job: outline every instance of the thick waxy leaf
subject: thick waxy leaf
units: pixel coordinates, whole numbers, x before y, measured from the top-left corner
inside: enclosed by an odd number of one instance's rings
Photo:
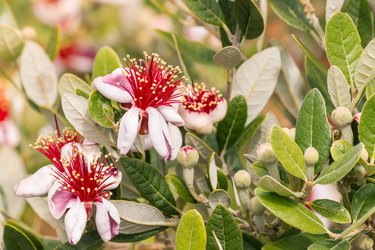
[[[362,92],[370,82],[374,79],[375,75],[375,39],[373,39],[367,46],[364,50],[360,58],[359,59],[357,66],[355,70],[355,84],[359,91],[359,94],[363,93]]]
[[[308,250],[349,250],[351,249],[350,244],[347,240],[335,240],[337,241],[330,240],[326,240],[324,241],[320,241],[316,242],[308,247]]]
[[[183,0],[183,1],[190,10],[201,20],[213,25],[219,26],[223,26],[224,22],[223,23],[224,17],[222,11],[219,5],[216,0]]]
[[[36,250],[43,249],[43,247],[39,239],[29,231],[17,224],[13,221],[7,221],[4,226],[4,230],[3,234],[4,242],[6,249],[23,250]]]
[[[106,46],[104,46],[96,54],[93,67],[92,78],[93,79],[99,76],[104,76],[111,73],[112,71],[121,66],[121,62],[119,57],[115,51],[111,48]]]
[[[332,145],[330,149],[331,155],[334,161],[337,161],[347,153],[352,147],[353,149],[353,145],[348,142],[349,141],[343,140],[336,140]]]
[[[319,199],[313,201],[309,203],[312,209],[321,215],[330,220],[339,223],[343,223],[343,224],[352,222],[351,221],[351,217],[349,212],[344,206],[337,202],[332,200],[324,199]]]
[[[310,210],[301,204],[287,197],[281,196],[275,193],[268,192],[262,189],[258,188],[254,190],[261,203],[271,212],[286,223],[305,232],[316,234],[324,234],[327,230],[317,216],[313,214]]]
[[[18,31],[14,28],[9,26],[1,25],[0,23],[0,60],[7,61],[13,60],[17,59],[20,54],[21,54],[24,44],[21,36]]]
[[[254,55],[240,66],[236,73],[231,94],[231,99],[238,95],[242,95],[245,97],[247,104],[247,123],[252,122],[265,106],[273,92],[276,85],[281,67],[280,51],[275,47],[271,47],[260,52]]]
[[[193,209],[184,214],[181,219],[178,226],[176,234],[176,250],[205,250],[207,238],[206,240],[206,234],[205,227],[202,216],[200,214],[197,210]]]
[[[180,197],[185,201],[191,203],[196,203],[195,199],[193,198],[188,189],[186,186],[185,182],[179,177],[176,175],[169,175],[165,176],[165,178],[166,181],[169,186],[170,189],[176,193]]]
[[[57,77],[55,67],[54,65],[45,52],[39,45],[34,42],[29,41],[25,46],[21,56],[20,63],[20,75],[22,82],[24,88],[29,99],[35,103],[40,106],[46,106],[50,107],[54,104],[57,97]]]
[[[58,84],[58,88],[60,96],[62,96],[66,93],[69,93],[86,97],[90,97],[89,96],[91,92],[91,88],[90,87],[86,82],[74,75],[69,73],[65,73],[60,79]]]
[[[360,141],[364,144],[367,151],[369,155],[371,163],[373,163],[375,156],[375,101],[375,95],[374,95],[369,99],[368,99],[363,109],[359,126],[359,135]]]
[[[345,107],[350,108],[351,97],[350,94],[350,88],[346,79],[344,75],[341,70],[337,67],[333,65],[332,65],[328,72],[328,76],[327,81],[329,94],[332,101],[336,108],[337,107],[341,107],[341,106]]]
[[[189,145],[195,148],[199,153],[202,158],[208,162],[210,161],[210,158],[213,152],[214,153],[216,152],[205,143],[205,142],[195,135],[189,132],[185,134],[185,141],[186,145]],[[215,161],[218,166],[221,166],[222,163],[220,158],[215,153]]]
[[[305,174],[306,170],[306,167],[303,155],[303,153],[299,147],[290,137],[283,129],[276,125],[272,127],[271,137],[271,141],[272,147],[278,159],[285,169],[289,173],[305,181],[307,178]]]
[[[83,234],[81,239],[80,240],[76,245],[72,245],[68,242],[61,245],[56,248],[56,250],[81,250],[100,249],[103,245],[104,243],[96,230],[93,230]]]
[[[301,249],[306,249],[312,244],[317,241],[322,241],[328,238],[328,236],[322,235],[317,235],[306,233],[301,233],[286,237],[274,242],[267,245],[262,248],[264,250],[282,250]]]
[[[121,233],[112,239],[111,241],[116,242],[122,243],[131,242],[139,242],[143,240],[147,239],[167,229],[167,227],[157,227],[157,228],[147,231],[138,233],[130,234],[125,234]]]
[[[374,36],[374,25],[373,16],[368,0],[348,0],[342,9],[343,12],[349,14],[357,28],[359,34],[361,38],[362,46],[365,47]]]
[[[229,103],[227,112],[225,118],[219,122],[217,130],[217,140],[219,147],[219,152],[231,147],[236,141],[244,129],[245,124],[247,117],[247,107],[245,98],[240,95],[233,98]]]
[[[255,134],[261,126],[264,121],[265,121],[266,117],[267,116],[261,115],[256,118],[249,124],[245,127],[240,135],[236,140],[234,144],[231,146],[231,150],[235,151],[233,152],[238,152],[241,148],[243,146],[250,141]]]
[[[348,153],[347,153],[336,161],[334,162],[322,171],[317,180],[315,180],[315,183],[323,184],[327,184],[334,183],[342,179],[355,165],[358,161],[360,157],[361,152],[363,148],[364,147],[362,143],[361,143],[350,149]]]
[[[218,51],[215,55],[214,58],[215,63],[216,63],[228,69],[235,67],[237,64],[241,62],[241,53],[239,49],[233,46],[227,46]]]
[[[296,125],[296,133],[295,140],[303,152],[310,146],[314,147],[319,153],[319,160],[315,166],[315,172],[318,172],[327,159],[329,155],[330,144],[331,140],[331,131],[330,126],[327,120],[326,115],[325,102],[323,97],[317,89],[312,89],[305,98],[300,110]]]
[[[272,177],[268,175],[264,175],[259,181],[258,186],[264,189],[269,191],[274,192],[282,196],[286,196],[286,197],[290,196],[301,197],[301,195],[299,194],[294,192],[288,188],[283,185],[275,179]]]
[[[219,250],[213,232],[214,232],[222,247],[226,250],[242,250],[243,248],[242,239],[242,235],[237,223],[235,219],[229,211],[222,204],[218,204],[212,213],[208,221],[206,230],[207,232],[207,249],[212,250],[214,249]]]
[[[334,65],[341,69],[345,76],[348,82],[352,85],[353,83],[354,72],[357,65],[358,60],[362,52],[361,41],[359,36],[355,25],[349,15],[344,13],[338,12],[331,17],[327,24],[326,29],[326,46],[327,56],[329,61],[331,65]]]
[[[299,2],[300,1],[288,0],[270,0],[271,6],[275,13],[289,25],[300,30],[304,31],[308,31],[313,29],[313,28],[309,21],[306,17],[302,6]]]
[[[65,115],[67,119],[74,127],[80,134],[90,141],[109,146],[115,146],[113,136],[111,133],[111,130],[105,129],[97,125],[92,119],[89,114],[88,107],[88,100],[80,96],[75,95],[73,94],[67,93],[62,96],[62,107]]]
[[[234,0],[234,6],[235,16],[237,20],[239,26],[242,33],[246,39],[253,39],[261,35],[264,29],[264,23],[263,18],[256,4],[251,0]]]
[[[101,95],[99,91],[95,90],[91,93],[91,94],[89,98],[89,104],[88,102],[89,107],[88,109],[91,117],[95,122],[104,127],[108,127],[108,128],[112,127],[115,122],[114,119],[114,113],[113,109],[111,105],[111,100],[110,100],[102,95]]]
[[[176,204],[172,194],[168,186],[163,177],[158,170],[153,167],[147,163],[137,159],[125,158],[121,158],[120,161],[121,165],[129,177],[135,187],[143,197],[160,210],[169,214],[178,214],[176,208]]]

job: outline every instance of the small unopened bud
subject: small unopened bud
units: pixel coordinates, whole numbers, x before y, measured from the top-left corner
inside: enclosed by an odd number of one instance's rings
[[[369,155],[366,149],[364,148],[363,148],[360,155],[360,158],[367,162],[367,161],[369,157]]]
[[[331,117],[334,124],[340,129],[350,124],[353,120],[353,116],[351,112],[348,108],[344,107],[337,107],[332,113]]]
[[[373,245],[374,245],[373,239],[368,236],[365,233],[357,238],[357,245],[358,249],[363,250],[368,250],[373,249]]]
[[[270,164],[275,163],[277,159],[270,143],[264,143],[260,145],[259,146],[257,149],[257,154],[259,161],[265,164]]]
[[[318,162],[319,158],[319,152],[313,147],[309,147],[305,150],[304,154],[304,158],[306,165],[310,165],[313,166]]]
[[[289,136],[290,138],[294,140],[295,138],[295,133],[296,129],[294,128],[289,128],[291,129],[287,128],[283,128],[284,132],[286,132]]]
[[[190,146],[185,146],[183,147],[182,147],[177,155],[177,160],[183,167],[188,168],[193,168],[197,164],[199,159],[199,155],[198,151],[194,148]]]
[[[358,166],[355,166],[354,171],[355,176],[358,178],[364,178],[365,174],[366,176],[366,171],[364,167],[360,165],[356,165]]]
[[[251,184],[251,177],[249,173],[245,170],[239,170],[234,176],[234,181],[235,185],[238,189],[242,189],[249,188]]]
[[[359,125],[360,122],[361,114],[363,113],[356,113],[353,118]]]
[[[266,210],[264,206],[261,203],[257,197],[253,197],[250,201],[250,209],[254,215],[262,215],[265,211]]]
[[[27,26],[23,28],[21,32],[22,36],[25,40],[34,40],[36,38],[37,34],[34,28],[29,26]]]

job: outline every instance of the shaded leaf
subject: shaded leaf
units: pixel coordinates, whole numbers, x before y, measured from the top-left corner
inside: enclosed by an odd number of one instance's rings
[[[4,228],[3,236],[6,249],[23,250],[32,250],[43,249],[43,246],[38,238],[33,234],[29,231],[17,224],[16,222],[10,220],[5,223]]]
[[[290,196],[301,197],[301,194],[293,192],[293,191],[283,185],[275,179],[272,177],[268,175],[262,176],[258,183],[258,186],[264,189],[269,191],[274,192],[282,196],[286,196],[286,197]]]
[[[336,140],[332,145],[330,149],[331,155],[334,161],[337,161],[347,153],[353,146],[352,144],[345,140]]]
[[[191,203],[196,203],[195,199],[193,198],[188,189],[186,186],[185,182],[179,177],[176,175],[168,175],[164,177],[166,178],[165,179],[168,184],[170,189],[176,193],[181,198],[185,201]]]
[[[114,113],[113,109],[111,105],[111,100],[110,100],[102,95],[101,95],[99,91],[95,90],[90,95],[88,103],[89,107],[88,106],[89,113],[91,117],[95,122],[104,127],[111,128],[115,122],[114,119]]]
[[[241,53],[239,49],[233,46],[229,46],[225,47],[216,52],[214,59],[215,63],[216,63],[224,67],[225,68],[229,69],[234,67],[241,62]]]
[[[242,132],[231,147],[231,151],[232,150],[235,152],[237,152],[252,139],[255,134],[262,125],[266,118],[266,116],[265,115],[261,115],[256,118],[244,128]]]
[[[359,137],[360,141],[364,144],[367,151],[368,152],[371,163],[373,163],[375,156],[375,115],[374,117],[375,111],[375,95],[371,95],[373,96],[369,99],[368,99],[363,109],[359,126]]]
[[[306,249],[313,243],[318,241],[322,241],[328,238],[328,236],[324,235],[318,235],[306,233],[299,233],[294,235],[283,238],[272,243],[268,244],[261,249],[264,250],[281,250],[301,249]]]
[[[21,36],[18,31],[14,28],[13,27],[0,24],[0,60],[7,61],[16,60],[21,53],[24,46],[23,40]]]
[[[355,73],[355,84],[360,93],[357,94],[361,94],[364,89],[368,86],[375,76],[375,39],[373,39],[367,46],[364,50],[358,61],[357,68],[356,66]]]
[[[166,227],[159,227],[145,232],[130,234],[123,234],[121,233],[112,239],[111,241],[116,242],[122,243],[131,242],[138,242],[149,238],[167,229]]]
[[[341,70],[337,67],[333,65],[332,65],[330,69],[328,71],[328,77],[327,79],[328,91],[331,99],[336,108],[339,107],[345,107],[350,108],[351,97],[350,94],[350,88],[346,79],[344,75]]]
[[[263,18],[256,4],[251,0],[234,0],[234,8],[235,16],[241,31],[243,35],[246,39],[253,39],[259,36],[263,33],[264,27],[264,23]]]
[[[199,153],[202,158],[207,162],[209,162],[212,154],[216,152],[211,148],[201,139],[197,136],[189,132],[185,134],[185,144],[194,147]],[[222,163],[220,158],[215,153],[215,161],[217,165],[221,166]]]
[[[56,250],[81,250],[100,249],[104,244],[104,243],[96,230],[92,230],[83,234],[80,240],[76,245],[72,245],[68,242],[61,245],[56,248]]]
[[[51,28],[50,35],[47,46],[46,50],[49,57],[52,61],[55,60],[56,56],[57,56],[60,49],[61,37],[61,32],[59,26],[58,26]]]
[[[317,199],[319,200],[314,200],[308,203],[311,208],[318,213],[324,217],[332,221],[343,224],[352,222],[351,221],[351,217],[349,212],[344,206],[337,202],[332,200],[326,199]]]
[[[349,250],[351,249],[350,244],[347,240],[335,240],[337,241],[329,240],[324,240],[326,241],[321,241],[313,243],[313,244],[308,247],[308,250]]]
[[[223,21],[224,17],[220,7],[216,0],[183,0],[183,1],[190,10],[201,20],[213,25],[219,26],[223,26]]]

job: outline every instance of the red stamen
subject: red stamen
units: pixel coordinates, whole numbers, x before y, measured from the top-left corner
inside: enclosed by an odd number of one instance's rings
[[[185,109],[195,112],[203,112],[208,114],[214,110],[217,106],[219,102],[223,100],[222,94],[215,88],[211,88],[211,90],[206,89],[206,85],[203,83],[199,84],[194,84],[194,86],[189,86],[185,88],[185,93],[184,93],[182,102]]]

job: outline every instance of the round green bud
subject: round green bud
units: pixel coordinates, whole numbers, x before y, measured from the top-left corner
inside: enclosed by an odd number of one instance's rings
[[[194,148],[190,146],[186,146],[182,147],[177,155],[177,160],[182,166],[187,168],[191,168],[195,167],[198,162],[199,158],[199,154],[197,150]]]
[[[340,129],[350,124],[353,120],[353,116],[351,112],[348,108],[344,107],[337,107],[332,113],[331,118],[334,124]]]
[[[365,234],[363,234],[357,238],[357,245],[359,249],[364,250],[373,249],[373,247],[374,243],[372,238]]]
[[[240,189],[242,189],[249,188],[251,184],[251,177],[249,173],[245,170],[239,170],[234,176],[234,182],[236,187]]]
[[[318,162],[319,158],[319,152],[313,147],[309,147],[305,150],[304,155],[304,159],[306,164],[310,166],[313,166]]]
[[[265,211],[266,210],[264,206],[261,203],[257,197],[253,197],[250,201],[250,210],[256,215],[262,215]]]
[[[257,152],[258,160],[263,163],[266,164],[270,164],[275,163],[277,159],[275,154],[272,148],[271,144],[267,143],[263,143],[262,145],[261,143],[257,149]]]

